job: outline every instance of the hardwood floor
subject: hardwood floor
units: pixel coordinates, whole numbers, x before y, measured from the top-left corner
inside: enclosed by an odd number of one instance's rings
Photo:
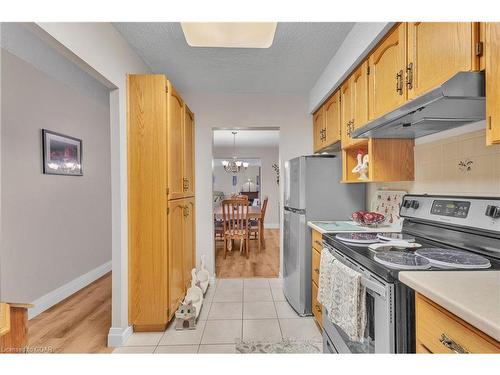
[[[262,249],[259,254],[257,240],[250,240],[250,248],[249,259],[246,259],[244,253],[239,253],[239,244],[237,244],[236,249],[226,255],[226,259],[223,258],[223,241],[217,241],[216,246],[216,276],[219,278],[238,278],[261,277],[279,277],[280,255],[280,233],[279,229],[265,229],[266,249]]]
[[[36,349],[45,348],[44,352],[63,353],[110,353],[113,349],[106,346],[108,333],[111,323],[111,273],[110,272],[83,289],[42,313],[28,322],[28,347]]]

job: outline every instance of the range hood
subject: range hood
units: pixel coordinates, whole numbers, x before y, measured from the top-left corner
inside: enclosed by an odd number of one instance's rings
[[[459,72],[443,84],[431,91],[406,103],[398,108],[354,131],[352,135],[353,138],[416,138],[479,121],[485,119],[485,80],[483,72]]]

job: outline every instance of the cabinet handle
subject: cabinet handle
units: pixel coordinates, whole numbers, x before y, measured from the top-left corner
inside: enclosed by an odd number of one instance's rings
[[[399,95],[403,95],[403,70],[400,70],[399,73],[396,74],[396,91],[397,91]]]
[[[440,338],[439,340],[442,344],[444,346],[458,354],[469,354],[469,352],[459,344],[449,337],[444,333],[443,333]]]
[[[189,187],[189,179],[185,178],[183,178],[183,190],[184,192],[188,191]]]
[[[315,306],[317,311],[320,312],[321,312],[321,308],[317,303]]]
[[[492,130],[492,123],[491,116],[488,116],[488,130]]]
[[[406,83],[407,87],[409,90],[413,89],[413,63],[409,63],[406,68]]]
[[[314,271],[319,274],[319,269],[317,268],[315,268]]]
[[[321,247],[324,245],[320,242],[321,241],[316,240],[315,239],[315,243]]]

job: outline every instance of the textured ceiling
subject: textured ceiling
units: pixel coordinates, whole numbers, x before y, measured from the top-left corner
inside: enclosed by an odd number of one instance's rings
[[[180,23],[114,23],[115,27],[155,73],[165,73],[181,92],[191,92],[297,94],[308,93],[355,23],[333,23],[278,23],[273,45],[267,49],[213,48],[191,47],[187,45]]]
[[[233,131],[237,131],[236,140],[236,150],[239,147],[279,147],[279,130],[214,130],[213,134],[214,144],[215,147],[233,147]]]

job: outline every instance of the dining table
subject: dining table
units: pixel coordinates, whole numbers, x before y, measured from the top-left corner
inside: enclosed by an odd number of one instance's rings
[[[258,220],[259,230],[261,234],[261,240],[262,248],[266,249],[265,248],[264,227],[262,217],[262,211],[260,206],[248,206],[248,212],[247,214],[248,220]],[[222,205],[217,205],[214,209],[214,216],[216,220],[223,220]]]

